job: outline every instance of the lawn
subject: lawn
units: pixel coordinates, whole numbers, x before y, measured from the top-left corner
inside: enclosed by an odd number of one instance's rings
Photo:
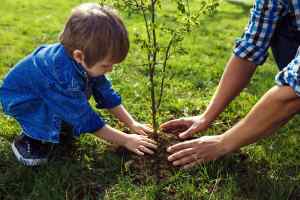
[[[113,146],[90,135],[84,135],[68,148],[61,146],[48,165],[36,168],[28,168],[18,164],[10,149],[10,144],[15,136],[21,131],[15,120],[6,116],[0,110],[0,199],[40,199],[44,200],[65,199],[176,199],[287,199],[300,199],[300,138],[299,117],[296,117],[271,137],[249,146],[242,148],[240,152],[227,156],[217,161],[201,165],[187,171],[178,169],[169,170],[171,175],[157,182],[146,178],[140,182],[141,171],[135,171],[130,168],[131,155],[127,152],[117,150]],[[224,69],[226,63],[231,54],[235,39],[241,35],[247,22],[251,3],[246,4],[222,2],[214,16],[202,16],[199,22],[199,26],[185,38],[183,46],[188,53],[171,60],[165,94],[159,119],[161,123],[173,117],[187,116],[199,114],[203,112],[213,94]],[[80,0],[54,0],[50,1],[42,0],[2,0],[0,8],[0,80],[4,77],[6,73],[17,61],[29,53],[40,44],[55,42],[72,7],[84,1]],[[122,95],[124,104],[137,119],[144,122],[151,122],[150,109],[150,100],[145,73],[145,67],[137,65],[143,62],[142,52],[137,45],[132,42],[128,58],[110,74],[115,89]],[[246,114],[257,101],[274,83],[274,76],[278,70],[271,55],[267,62],[257,70],[249,86],[244,91],[225,111],[205,134],[219,134],[225,131]],[[135,29],[142,29],[142,19],[133,15],[129,15],[121,11],[131,37]],[[123,128],[106,111],[100,111],[109,124],[115,127]],[[169,11],[173,9],[171,1],[164,1],[170,4]],[[146,168],[144,172],[152,170]],[[197,7],[196,0],[193,5]]]

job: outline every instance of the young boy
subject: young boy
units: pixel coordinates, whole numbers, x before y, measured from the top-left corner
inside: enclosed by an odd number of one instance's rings
[[[127,56],[129,45],[127,30],[121,20],[112,9],[93,3],[84,3],[74,8],[59,38],[60,43],[41,46],[18,63],[6,76],[0,89],[0,98],[4,112],[16,119],[22,128],[22,133],[13,140],[12,150],[19,161],[28,166],[35,166],[47,162],[51,143],[60,143],[61,126],[70,125],[75,136],[88,132],[93,133],[98,137],[125,147],[139,155],[146,153],[153,154],[156,147],[155,142],[145,135],[153,130],[149,127],[134,120],[121,104],[121,97],[112,89],[111,84],[103,74],[113,71],[113,64],[120,63]],[[97,108],[106,108],[117,118],[137,134],[126,134],[107,125],[95,112],[91,107],[88,100],[92,95],[97,103]]]

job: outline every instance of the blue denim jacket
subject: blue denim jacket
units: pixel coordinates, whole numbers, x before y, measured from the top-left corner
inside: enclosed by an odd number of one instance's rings
[[[58,43],[56,44],[41,46],[14,66],[6,76],[0,89],[0,99],[4,112],[17,120],[26,134],[31,137],[36,139],[55,143],[59,143],[59,136],[61,125],[63,121],[73,126],[73,131],[75,136],[79,136],[81,133],[94,132],[105,125],[104,121],[91,107],[88,101],[89,97],[93,95],[97,104],[97,108],[112,108],[121,104],[121,97],[112,89],[111,84],[104,75],[94,78],[89,78],[81,65],[76,62],[68,55],[63,45]]]

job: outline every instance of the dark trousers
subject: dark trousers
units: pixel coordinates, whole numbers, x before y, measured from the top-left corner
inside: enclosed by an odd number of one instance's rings
[[[73,127],[69,124],[63,121],[62,120],[60,135],[60,143],[67,144],[71,143],[73,138]]]
[[[296,28],[294,16],[288,15],[287,15],[278,24],[270,43],[273,55],[278,66],[279,70],[281,70],[289,64],[295,57],[297,53],[297,51],[300,45],[300,32]]]

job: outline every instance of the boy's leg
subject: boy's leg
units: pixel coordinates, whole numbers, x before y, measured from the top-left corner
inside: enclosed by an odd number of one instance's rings
[[[62,120],[60,135],[60,143],[63,144],[68,144],[72,143],[74,139],[73,134],[73,127],[69,124],[63,121]]]
[[[12,148],[13,152],[18,160],[23,164],[27,166],[37,166],[42,164],[47,163],[49,157],[52,152],[57,153],[57,152],[53,150],[56,149],[57,145],[47,142],[43,142],[39,140],[34,139],[22,132],[20,136],[17,136],[14,140],[12,144]],[[66,122],[62,122],[61,126],[60,137],[60,143],[63,145],[68,145],[72,143],[74,138],[73,137],[73,127],[67,123]]]
[[[300,31],[298,31],[295,24],[295,19],[294,21],[295,16],[287,15],[280,21],[273,36],[270,44],[274,58],[278,66],[279,70],[281,70],[287,66],[294,58],[296,54],[300,44]]]
[[[48,160],[49,155],[54,145],[50,143],[46,143],[39,140],[34,139],[30,137],[23,132],[22,133],[21,135],[16,137],[11,145],[12,147],[13,152],[17,159],[23,164],[27,166],[37,166],[46,163]]]

